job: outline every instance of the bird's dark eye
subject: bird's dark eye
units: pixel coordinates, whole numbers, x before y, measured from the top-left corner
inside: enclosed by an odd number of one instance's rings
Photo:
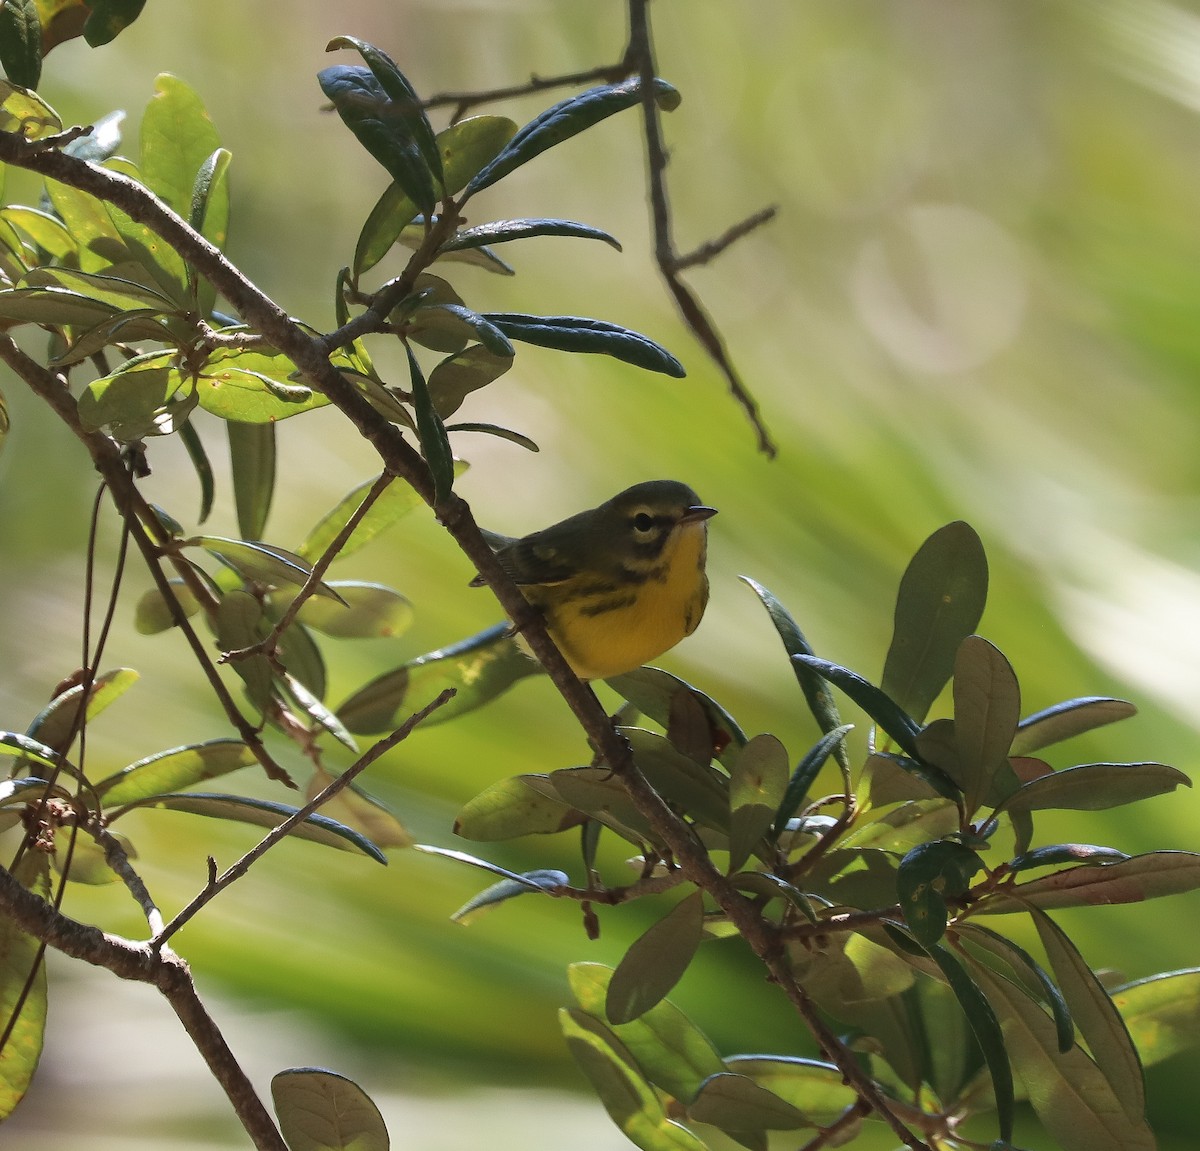
[[[635,531],[639,534],[647,534],[651,532],[656,524],[653,516],[647,512],[643,511],[636,513],[632,520],[632,524]]]

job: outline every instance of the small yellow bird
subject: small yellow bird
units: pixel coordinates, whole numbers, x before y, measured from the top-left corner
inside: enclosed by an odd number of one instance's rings
[[[693,489],[677,481],[659,480],[637,484],[598,506],[519,539],[485,533],[503,568],[533,606],[542,611],[549,634],[575,673],[584,680],[602,679],[626,673],[663,654],[695,630],[705,610],[709,588],[706,570],[707,521],[717,510],[702,504]]]

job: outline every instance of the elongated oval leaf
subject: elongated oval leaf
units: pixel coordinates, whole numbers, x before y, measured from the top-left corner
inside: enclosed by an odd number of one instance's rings
[[[574,316],[538,316],[521,313],[483,313],[484,317],[510,339],[571,353],[604,354],[647,370],[661,373],[677,378],[682,378],[687,374],[682,364],[664,348],[640,333],[606,321]]]
[[[986,601],[989,572],[982,544],[973,528],[959,520],[936,531],[924,542],[910,562],[901,581],[895,609],[894,626],[880,688],[916,720],[922,720],[950,677],[959,644],[976,629]]]
[[[422,453],[429,468],[433,483],[435,504],[448,497],[453,486],[454,472],[453,456],[443,421],[435,409],[422,371],[411,348],[406,345],[418,437]]]
[[[1000,808],[1011,814],[1018,812],[1051,809],[1078,810],[1104,810],[1169,792],[1180,786],[1191,787],[1191,780],[1178,769],[1160,763],[1094,763],[1067,768],[1041,776],[1024,785],[1003,802]]]
[[[854,727],[850,724],[844,724],[826,733],[803,757],[792,774],[787,784],[784,795],[773,821],[773,835],[777,838],[802,803],[825,761],[839,747],[843,745],[845,737]]]
[[[535,834],[554,834],[583,822],[582,815],[560,800],[531,787],[522,775],[513,778],[497,781],[467,803],[460,811],[454,823],[454,834],[476,841],[497,841]]]
[[[787,749],[773,734],[761,734],[750,739],[731,767],[729,788],[730,818],[730,872],[740,869],[756,848],[775,820],[788,786],[789,772]]]
[[[1008,870],[1013,873],[1036,868],[1066,863],[1089,864],[1097,866],[1124,861],[1132,857],[1126,853],[1114,848],[1083,844],[1057,844],[1036,849],[1014,857],[1008,864]]]
[[[843,1073],[832,1064],[799,1057],[760,1055],[735,1055],[724,1060],[729,1070],[748,1078],[789,1103],[813,1122],[830,1126],[857,1098],[845,1081]]]
[[[76,684],[59,694],[36,716],[27,730],[27,735],[56,750],[65,752],[69,737],[78,734],[78,712],[83,692],[83,684]],[[97,675],[90,686],[84,718],[90,722],[129,690],[140,679],[140,674],[132,668],[116,668]]]
[[[551,892],[569,884],[569,878],[566,873],[558,870],[538,869],[522,873],[514,879],[504,879],[492,885],[469,900],[450,916],[453,921],[465,925],[475,918],[479,913],[516,897],[539,891]]]
[[[198,94],[183,79],[164,73],[156,77],[154,94],[143,115],[139,130],[139,166],[146,185],[178,215],[187,219],[191,211],[197,173],[220,146],[219,136]]]
[[[307,1067],[289,1069],[274,1075],[271,1085],[272,1096],[281,1131],[291,1151],[388,1151],[390,1144],[385,1122],[377,1107],[361,1087],[346,1077],[325,1069]]]
[[[750,1078],[731,1071],[723,1071],[710,1077],[702,1083],[696,1097],[688,1106],[688,1118],[716,1126],[727,1132],[747,1132],[771,1130],[792,1130],[813,1125],[805,1114]]]
[[[439,252],[443,253],[540,236],[576,237],[599,240],[620,251],[622,246],[612,235],[598,228],[568,220],[545,218],[495,221],[457,232],[452,238],[441,245]]]
[[[7,1024],[15,1014],[27,981],[31,985],[0,1056],[0,1121],[6,1119],[24,1096],[32,1080],[42,1050],[47,1008],[47,982],[40,941],[22,930],[10,915],[0,916],[0,1018]],[[49,868],[47,856],[39,851],[27,851],[13,870],[13,876],[23,886],[47,901],[50,897]]]
[[[958,771],[955,778],[963,788],[966,811],[969,817],[990,796],[1000,772],[1008,767],[1007,758],[1020,715],[1020,695],[1016,676],[1004,655],[986,640],[972,634],[961,641],[954,663],[954,730]]]
[[[641,98],[640,80],[634,77],[617,84],[593,88],[552,106],[518,131],[499,155],[470,181],[464,199],[495,183],[534,157],[574,136],[615,113],[638,103]],[[654,98],[660,107],[669,111],[677,107],[681,99],[677,91],[663,80],[654,79]]]
[[[294,815],[298,808],[277,802],[223,794],[192,792],[162,794],[129,806],[141,808],[177,811],[272,829]],[[358,832],[330,818],[314,813],[298,824],[290,833],[294,837],[342,850],[364,854],[380,863],[387,864],[387,858],[375,844]]]
[[[793,663],[806,666],[841,690],[863,709],[910,758],[919,759],[916,744],[916,737],[920,729],[919,724],[885,693],[849,669],[814,656],[799,654],[792,656]]]
[[[185,542],[190,546],[198,546],[220,559],[248,580],[274,586],[303,586],[311,573],[311,567],[300,556],[280,548],[257,541],[232,539],[213,535],[199,535]],[[338,601],[341,597],[327,584],[322,582],[317,585],[316,593]]]
[[[605,1016],[614,1024],[626,1023],[639,1017],[662,1000],[682,977],[703,937],[703,898],[701,892],[696,891],[683,899],[633,943],[613,972],[605,999]]]
[[[222,738],[176,748],[147,757],[96,783],[94,789],[108,807],[140,801],[228,773],[256,762],[253,752],[241,740]]]
[[[1127,701],[1109,697],[1082,697],[1057,704],[1022,719],[1019,725],[1009,753],[1014,756],[1022,756],[1093,729],[1135,715],[1137,708]]]
[[[668,1000],[662,1000],[636,1019],[613,1027],[612,1032],[628,1050],[640,1071],[651,1082],[684,1104],[692,1099],[704,1079],[724,1070],[725,1066],[711,1041],[682,1011]],[[606,1021],[605,1002],[613,969],[599,963],[574,963],[568,969],[568,977],[572,991],[581,1009],[601,1021]]]
[[[1165,973],[1124,984],[1111,992],[1114,1003],[1122,1015],[1143,1064],[1147,1066],[1157,1063],[1180,1051],[1195,1047],[1200,1040],[1200,967]]]

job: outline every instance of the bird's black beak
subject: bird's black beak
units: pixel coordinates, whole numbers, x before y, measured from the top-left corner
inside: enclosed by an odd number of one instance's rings
[[[685,509],[680,522],[685,524],[699,522],[706,520],[717,514],[717,509],[708,506],[700,505],[695,505]]]

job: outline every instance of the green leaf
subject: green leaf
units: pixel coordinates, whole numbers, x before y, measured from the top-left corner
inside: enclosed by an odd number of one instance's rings
[[[343,638],[395,638],[405,633],[411,625],[415,614],[411,602],[399,593],[383,585],[358,581],[330,581],[328,585],[341,599],[342,603],[319,597],[308,597],[300,609],[297,621],[328,636]],[[277,593],[271,596],[270,605],[273,614],[281,614],[290,601],[289,597]]]
[[[984,899],[973,909],[974,913],[1007,913],[1026,910],[1031,905],[1046,910],[1057,908],[1105,905],[1136,902],[1200,889],[1200,854],[1183,851],[1153,851],[1111,864],[1070,868],[1011,887],[1011,897],[1002,890]]]
[[[526,777],[528,784],[541,793],[560,800],[635,845],[657,843],[656,836],[630,799],[627,792],[609,769],[600,767],[579,767],[557,770],[544,777]]]
[[[998,649],[980,637],[971,635],[962,640],[955,658],[953,687],[954,707],[954,726],[958,771],[956,781],[963,787],[965,810],[970,817],[990,795],[1002,769],[1008,769],[1008,754],[1020,715],[1020,693],[1016,677],[1008,661]]]
[[[270,423],[322,407],[330,403],[326,396],[292,380],[297,370],[294,364],[282,354],[263,349],[216,348],[210,354],[194,376],[201,407],[221,419],[249,423]]]
[[[704,921],[702,892],[694,891],[677,904],[633,943],[613,972],[605,999],[605,1016],[615,1024],[622,1024],[638,1018],[664,998],[684,974],[702,939]]]
[[[68,741],[78,734],[78,713],[83,693],[83,684],[76,684],[55,696],[35,718],[27,730],[28,736],[53,749],[65,753],[68,748]],[[96,676],[92,683],[85,711],[85,719],[89,723],[133,686],[141,676],[133,668],[116,668]]]
[[[521,313],[483,313],[484,317],[510,339],[556,350],[574,353],[604,354],[644,369],[682,379],[686,374],[683,365],[664,348],[640,333],[606,321],[576,316],[538,316]]]
[[[12,84],[28,89],[36,89],[40,78],[42,57],[41,24],[35,0],[7,0],[0,8],[0,63]]]
[[[1012,1038],[1007,1030],[1002,1028],[997,1008],[985,992],[995,980],[979,980],[982,970],[979,965],[972,964],[973,978],[958,957],[941,945],[935,944],[925,948],[941,970],[959,1003],[981,1049],[991,1078],[997,1111],[1000,1140],[1011,1141],[1015,1098],[1010,1055],[1005,1043]],[[1033,1005],[1050,1033],[1054,1036],[1054,1028],[1039,1007]],[[1014,1055],[1014,1061],[1019,1061],[1020,1055]]]
[[[591,1016],[575,1009],[562,1009],[559,1013],[560,1024],[572,1055],[592,1084],[610,1117],[629,1140],[644,1151],[707,1151],[707,1147],[694,1133],[669,1118],[663,1104],[612,1031]]]
[[[473,344],[441,361],[431,372],[428,379],[429,394],[435,410],[445,420],[456,412],[467,395],[489,384],[509,370],[513,363],[513,356],[498,354],[480,344]]]
[[[827,734],[841,726],[841,719],[832,694],[823,678],[807,665],[791,659],[793,671],[805,696],[809,709],[823,733]],[[789,613],[771,592],[752,578],[743,575],[739,577],[754,591],[766,609],[789,657],[816,655],[806,638]],[[836,745],[834,754],[844,773],[850,773],[850,764],[844,741]]]
[[[710,1076],[724,1070],[724,1064],[709,1038],[693,1024],[682,1011],[668,1000],[662,1000],[634,1020],[611,1027],[612,1031],[628,1051],[640,1072],[651,1082],[684,1104],[693,1098],[701,1083]],[[608,1022],[604,1007],[613,969],[598,963],[573,963],[568,969],[568,977],[572,991],[581,1009],[602,1022]]]
[[[186,422],[179,429],[180,438],[196,473],[201,489],[201,499],[198,519],[200,523],[204,523],[211,512],[215,493],[215,483],[211,465],[204,447],[203,442],[191,422]]]
[[[616,730],[629,742],[636,764],[653,788],[670,803],[674,804],[690,818],[714,830],[727,833],[730,819],[729,796],[729,781],[723,774],[706,763],[700,764],[677,750],[665,736],[641,728],[620,726]]]
[[[276,446],[275,425],[271,423],[254,424],[229,421],[226,425],[239,532],[245,539],[260,539],[263,535],[274,492],[276,472]]]
[[[83,191],[47,178],[45,185],[53,207],[77,243],[80,266],[85,271],[100,271],[122,261],[132,259],[101,201]]]
[[[389,117],[403,120],[436,183],[442,186],[443,178],[441,156],[433,130],[426,116],[420,99],[408,80],[388,55],[373,45],[353,36],[341,35],[330,41],[326,48],[327,52],[342,48],[350,48],[358,51],[395,106]]]
[[[463,119],[437,135],[447,195],[454,195],[505,146],[517,129],[515,122],[503,117],[486,115]],[[353,268],[356,278],[379,262],[405,229],[417,216],[420,210],[399,185],[393,182],[385,191],[369,215],[361,231],[356,249]]]
[[[641,99],[640,78],[632,77],[618,84],[595,87],[552,106],[520,129],[497,156],[469,182],[464,200],[500,180],[517,168],[543,152],[567,140],[615,113],[639,103]],[[670,111],[677,107],[681,99],[677,91],[665,81],[656,78],[653,82],[655,102],[664,110]]]
[[[844,692],[882,728],[910,758],[919,759],[915,739],[920,729],[918,723],[881,690],[847,668],[814,656],[798,654],[791,657],[793,664],[807,667]]]
[[[1160,974],[1124,984],[1111,992],[1113,1002],[1121,1013],[1143,1064],[1147,1066],[1158,1063],[1181,1051],[1193,1048],[1200,1040],[1200,967]]]
[[[414,311],[408,331],[409,338],[423,346],[439,351],[457,353],[465,348],[469,340],[476,339],[494,355],[511,359],[515,353],[511,343],[498,327],[460,302],[449,301],[423,304]]]
[[[140,148],[139,165],[146,186],[178,215],[187,220],[191,215],[198,174],[220,146],[220,139],[199,95],[184,80],[163,72],[155,78],[154,94],[144,112],[139,131]]]
[[[1009,752],[1013,756],[1025,756],[1042,748],[1094,729],[1136,715],[1136,707],[1127,701],[1109,697],[1082,697],[1057,704],[1022,719]]]
[[[277,802],[222,794],[187,792],[163,794],[132,804],[127,808],[161,809],[182,812],[272,829],[294,815],[298,808]],[[387,859],[377,846],[358,832],[326,816],[313,814],[298,824],[289,834],[296,838],[351,852],[358,852],[386,865]]]
[[[73,257],[77,250],[76,242],[61,220],[47,212],[21,205],[10,205],[0,209],[0,218],[12,224],[28,235],[38,247],[55,259],[67,259]]]
[[[221,560],[249,581],[277,587],[303,586],[311,574],[311,567],[304,559],[292,552],[257,541],[241,540],[212,535],[198,535],[184,541],[184,546],[202,547],[205,551]],[[340,602],[340,597],[327,583],[319,582],[315,593]]]
[[[1064,931],[1046,914],[1035,908],[1030,913],[1051,965],[1076,1024],[1095,1061],[1120,1103],[1128,1120],[1134,1124],[1145,1121],[1145,1089],[1141,1063],[1125,1023],[1106,990]]]
[[[947,900],[960,897],[969,889],[971,877],[983,867],[982,861],[976,853],[959,841],[944,839],[918,845],[910,850],[901,860],[897,877],[897,891],[899,903],[911,932],[924,947],[932,947],[944,935],[948,919]]]
[[[424,505],[421,497],[411,485],[393,480],[375,500],[338,552],[339,558],[344,558],[359,550],[415,508]],[[314,562],[324,554],[362,503],[364,498],[377,481],[373,479],[362,482],[341,499],[337,505],[318,522],[297,550],[297,554],[309,562]],[[467,468],[459,460],[456,464],[456,475],[461,475]]]
[[[476,841],[499,841],[534,834],[553,834],[578,825],[583,821],[580,814],[561,801],[532,788],[524,775],[498,781],[473,798],[460,810],[453,827],[455,834]]]
[[[35,93],[13,83],[0,80],[0,131],[18,133],[28,140],[34,140],[57,133],[62,130],[62,122],[55,111]]]
[[[8,1117],[27,1092],[38,1064],[43,1044],[47,1005],[46,974],[39,941],[22,930],[10,915],[0,916],[0,1018],[7,1024],[14,1016],[23,990],[33,972],[31,986],[0,1055],[0,1122]],[[46,901],[50,899],[49,867],[46,855],[36,851],[27,851],[13,870],[13,877],[23,886]]]
[[[1064,1151],[1153,1151],[1157,1144],[1145,1122],[1131,1122],[1097,1065],[1078,1047],[1059,1054],[1055,1028],[1045,1011],[1016,985],[975,963],[972,971],[1000,1019],[1006,1046],[1032,1106],[1047,1130]]]
[[[83,26],[83,34],[86,41],[93,48],[109,43],[123,30],[137,18],[145,4],[145,0],[88,0],[89,12]]]
[[[0,291],[0,319],[21,323],[30,322],[49,327],[79,326],[88,328],[112,319],[116,313],[114,308],[84,295],[55,288],[19,288]]]
[[[413,846],[415,841],[402,822],[388,806],[352,781],[339,792],[325,799],[319,808],[322,814],[360,832],[380,848]],[[310,802],[334,781],[334,777],[324,770],[319,768],[313,772],[306,790],[306,800]]]
[[[156,634],[176,625],[172,609],[164,599],[162,593],[156,588],[151,588],[140,597],[136,606],[134,620],[135,628],[139,634],[148,635]],[[178,578],[168,581],[172,588],[185,617],[194,616],[200,609],[200,604],[190,589]]]
[[[42,796],[48,795],[69,800],[70,794],[66,789],[49,784],[45,778],[30,776],[32,777],[0,780],[0,808],[39,802]],[[0,754],[28,754],[27,750],[5,744],[4,738],[23,740],[30,744],[35,743],[13,733],[0,733]]]
[[[901,579],[895,611],[894,628],[881,683],[882,691],[920,722],[949,679],[960,643],[976,629],[986,601],[988,578],[987,562],[979,536],[967,523],[958,520],[934,532],[918,549]]]
[[[856,1094],[845,1082],[843,1073],[833,1064],[798,1057],[763,1055],[737,1055],[724,1060],[729,1070],[751,1080],[794,1107],[811,1121],[823,1125],[830,1125],[856,1101]]]
[[[276,1074],[271,1083],[272,1096],[281,1131],[290,1151],[389,1151],[390,1141],[383,1117],[370,1097],[353,1081],[334,1072],[318,1068],[292,1068]]]
[[[420,142],[429,126],[418,104],[414,107],[411,103],[397,104],[372,70],[353,66],[337,65],[320,70],[317,78],[322,90],[331,101],[342,120],[362,145],[388,172],[407,197],[426,215],[432,214],[438,197],[434,176]],[[334,40],[329,46],[331,50],[339,45]]]
[[[124,244],[130,258],[173,300],[186,308],[190,299],[187,283],[187,273],[182,257],[163,239],[146,224],[135,220],[111,202],[105,201],[105,210]],[[143,176],[136,165],[119,157],[115,157],[107,162],[106,167],[139,183],[145,184]]]
[[[96,783],[94,789],[108,807],[146,800],[156,795],[177,790],[205,780],[223,775],[256,762],[252,751],[241,740],[221,738],[164,751],[145,758]]]
[[[80,420],[88,430],[98,430],[107,426],[119,440],[129,442],[153,434],[167,434],[195,407],[196,397],[193,383],[175,367],[176,352],[149,352],[128,361],[112,373],[92,381],[81,394],[78,407]]]
[[[217,610],[215,624],[218,645],[224,653],[251,647],[268,633],[260,601],[244,590],[230,590],[221,597]],[[229,661],[234,673],[244,682],[249,698],[258,711],[265,713],[271,702],[274,676],[269,662],[264,654],[256,654],[248,657]]]
[[[189,217],[189,224],[217,248],[223,248],[227,240],[230,210],[230,194],[227,174],[232,154],[224,148],[216,148],[205,160],[197,171],[193,185]],[[196,286],[198,305],[203,316],[208,317],[212,315],[217,292],[210,282],[201,277],[190,263],[187,270],[192,281]]]
[[[704,1080],[695,1099],[687,1106],[688,1118],[716,1126],[727,1132],[745,1132],[771,1130],[792,1130],[813,1125],[806,1115],[750,1078],[733,1072],[723,1071]]]
[[[529,451],[536,453],[540,451],[538,445],[530,438],[511,429],[488,423],[465,422],[445,426],[447,433],[456,432],[472,432],[488,434],[515,444]]]
[[[1070,767],[1041,776],[1022,786],[1000,805],[1000,809],[1012,814],[1017,812],[1052,809],[1097,811],[1120,806],[1173,791],[1178,786],[1191,786],[1190,778],[1177,769],[1160,763],[1095,763]]]
[[[547,218],[496,221],[459,231],[439,247],[439,254],[465,249],[541,236],[577,237],[599,240],[620,251],[622,246],[612,235],[598,228],[567,220]]]
[[[1039,848],[1019,855],[1010,860],[1007,865],[1010,873],[1066,863],[1083,863],[1096,866],[1125,861],[1131,858],[1128,854],[1113,848],[1083,844],[1059,844]]]
[[[670,673],[655,667],[644,667],[604,681],[615,691],[648,718],[665,728],[669,726],[673,701],[680,691],[689,693],[703,708],[711,730],[710,744],[718,759],[728,765],[747,742],[747,738],[732,716],[718,703],[703,692]]]
[[[789,770],[787,750],[774,734],[760,734],[752,738],[741,751],[730,770],[729,799],[731,814],[729,828],[730,855],[729,868],[731,872],[740,869],[761,842],[775,820],[788,786]]]
[[[519,650],[507,624],[502,623],[452,646],[426,654],[376,678],[351,695],[336,711],[347,728],[356,734],[372,734],[393,730],[407,717],[434,698],[446,687],[453,687],[457,694],[450,702],[437,710],[423,726],[444,722],[490,702],[523,677],[541,673],[541,667]]]
[[[434,486],[434,503],[438,504],[451,494],[454,476],[453,456],[443,422],[433,406],[424,376],[410,346],[406,346],[409,366],[418,436],[423,455],[429,467]]]
[[[58,767],[61,762],[60,754],[46,744],[20,733],[0,731],[0,755],[17,757],[23,760],[32,760],[35,764],[51,769]],[[45,778],[39,780],[44,788]]]

